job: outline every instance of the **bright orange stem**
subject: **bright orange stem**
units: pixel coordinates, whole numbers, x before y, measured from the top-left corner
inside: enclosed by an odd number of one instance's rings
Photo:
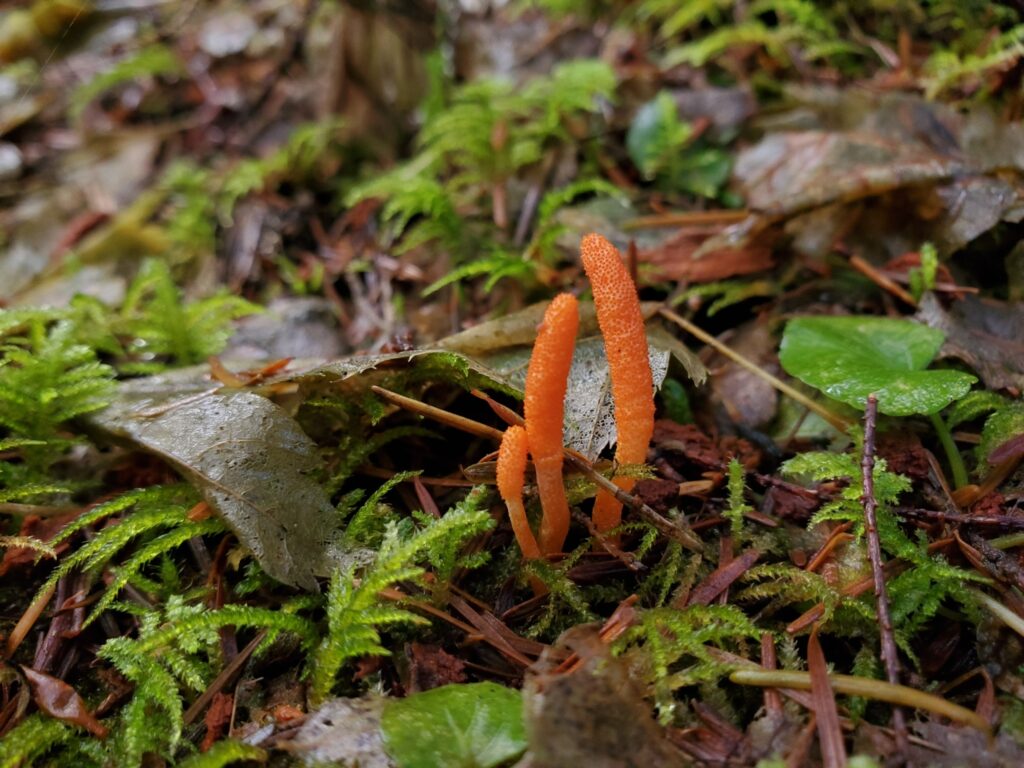
[[[529,524],[524,508],[522,496],[527,458],[528,445],[526,431],[522,427],[512,426],[505,431],[499,451],[497,465],[497,483],[500,494],[507,507],[511,524],[517,541],[526,559],[536,559],[541,557],[540,549]]]
[[[592,286],[598,321],[604,341],[609,367],[617,430],[616,460],[621,464],[644,463],[653,432],[654,418],[654,392],[645,327],[636,288],[618,250],[605,238],[595,233],[584,236],[581,245],[582,261]],[[600,491],[596,500],[593,515],[595,526],[602,532],[615,527],[621,522],[622,505],[609,493]],[[621,477],[614,480],[617,486],[627,492],[632,489],[636,479]]]
[[[570,518],[562,474],[564,402],[578,327],[578,302],[571,294],[559,294],[550,304],[539,327],[526,378],[524,405],[525,421],[530,453],[533,458],[539,494],[543,510],[539,541],[541,551],[545,556],[562,550],[569,528]]]

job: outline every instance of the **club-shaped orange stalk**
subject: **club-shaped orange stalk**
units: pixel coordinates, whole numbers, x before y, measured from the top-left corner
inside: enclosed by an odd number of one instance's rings
[[[539,540],[540,551],[546,556],[561,550],[569,529],[570,518],[562,474],[564,402],[578,327],[578,301],[571,294],[561,294],[555,297],[547,309],[539,329],[527,372],[524,403],[525,425],[543,511]]]
[[[509,517],[516,539],[526,559],[535,559],[541,557],[541,552],[530,526],[524,509],[522,495],[528,447],[526,430],[519,426],[510,426],[504,433],[499,452],[497,464],[497,484],[501,497],[507,506]]]
[[[604,340],[610,374],[617,432],[616,461],[621,464],[636,464],[645,462],[648,447],[653,434],[654,416],[653,383],[644,323],[636,288],[618,250],[605,238],[596,234],[587,234],[581,244],[582,262],[591,283],[599,326]],[[592,518],[599,531],[606,531],[617,526],[621,521],[622,505],[609,492],[601,491],[597,496]],[[617,477],[614,481],[619,488],[629,492],[635,483],[635,478]]]

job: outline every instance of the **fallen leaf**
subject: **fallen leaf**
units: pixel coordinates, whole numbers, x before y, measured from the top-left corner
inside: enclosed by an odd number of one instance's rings
[[[880,194],[897,188],[944,180],[965,169],[963,163],[913,145],[865,132],[794,131],[769,134],[757,144],[741,152],[736,161],[734,179],[749,208],[769,216],[786,216],[837,202],[847,202]]]
[[[755,374],[730,359],[716,371],[712,379],[712,397],[723,404],[728,414],[735,422],[756,429],[762,428],[774,419],[778,406],[779,396],[777,390],[761,376]],[[778,375],[779,369],[774,350],[774,340],[767,323],[754,321],[741,326],[729,343],[733,350],[769,373]]]
[[[659,245],[638,251],[639,261],[652,269],[647,278],[657,281],[682,281],[694,283],[705,283],[764,271],[772,268],[775,262],[770,244],[765,241],[733,247],[724,244],[714,248],[703,247],[708,238],[708,233],[682,229]]]
[[[310,713],[294,738],[284,743],[281,748],[302,757],[306,764],[323,765],[357,765],[361,768],[394,768],[395,764],[384,751],[380,728],[381,712],[386,701],[384,697],[370,695],[360,698],[340,698],[327,701],[316,712]]]
[[[650,768],[685,765],[689,761],[669,742],[666,731],[652,717],[651,708],[630,676],[629,667],[620,659],[613,658],[594,627],[585,625],[569,630],[559,640],[558,646],[570,648],[582,661],[581,667],[568,674],[557,672],[558,662],[547,660],[547,654],[531,669],[524,686],[525,713],[529,747],[526,759],[531,768],[563,768],[567,766],[586,766],[590,768]]]
[[[940,351],[940,357],[961,359],[972,367],[990,389],[1024,388],[1024,306],[1019,302],[1005,302],[968,296],[952,304],[949,310],[945,310],[933,294],[926,294],[922,299],[917,316],[920,321],[943,332],[947,338]]]
[[[330,574],[334,557],[330,548],[336,514],[326,493],[311,475],[321,467],[316,445],[282,409],[264,397],[245,391],[227,393],[211,390],[211,384],[197,377],[196,368],[122,383],[116,402],[91,418],[96,425],[166,459],[193,482],[209,504],[222,515],[242,543],[250,549],[268,574],[285,583],[317,589],[316,577]]]
[[[730,226],[704,243],[696,255],[725,248],[748,249],[762,244],[764,236],[778,236],[780,225],[798,253],[811,258],[822,258],[839,244],[848,252],[893,257],[931,241],[942,256],[955,252],[1002,221],[1018,221],[1021,215],[1021,196],[1005,169],[1024,169],[1024,131],[981,108],[964,114],[951,107],[906,94],[868,94],[863,91],[797,87],[788,89],[794,109],[761,118],[762,140],[739,153],[733,175],[734,187],[755,213],[747,222]]]
[[[64,722],[84,728],[97,737],[103,739],[109,734],[108,729],[93,716],[83,700],[74,688],[63,681],[50,675],[22,666],[22,671],[31,686],[34,700],[39,708],[48,715]]]

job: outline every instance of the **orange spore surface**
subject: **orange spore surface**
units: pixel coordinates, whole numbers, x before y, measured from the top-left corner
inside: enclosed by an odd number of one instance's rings
[[[618,250],[605,238],[596,234],[588,234],[581,241],[581,259],[592,286],[598,322],[604,341],[609,366],[617,432],[616,460],[622,464],[637,464],[645,461],[654,426],[654,392],[645,327],[636,288]],[[605,531],[618,525],[621,520],[621,505],[610,493],[600,492],[595,503],[593,518],[598,530]],[[616,485],[624,490],[631,490],[636,480],[632,478],[615,478]]]
[[[570,517],[562,475],[564,401],[578,327],[578,302],[571,294],[560,294],[551,302],[539,327],[526,378],[524,406],[526,428],[530,453],[533,459],[543,512],[539,542],[541,552],[547,555],[561,550],[569,529]]]
[[[500,496],[506,504],[514,534],[525,557],[529,559],[539,558],[541,554],[538,544],[530,527],[525,511],[522,497],[528,449],[528,442],[526,430],[518,425],[507,428],[503,436],[498,456],[497,467],[497,483]]]

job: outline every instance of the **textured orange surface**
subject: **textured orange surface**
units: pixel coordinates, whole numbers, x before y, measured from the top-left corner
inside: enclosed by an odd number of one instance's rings
[[[578,302],[571,294],[559,294],[550,304],[539,327],[526,378],[524,409],[530,454],[533,458],[543,513],[540,534],[540,549],[545,555],[560,551],[567,535],[570,521],[562,474],[564,402],[578,327]]]
[[[623,464],[644,463],[653,432],[654,418],[653,384],[643,318],[635,286],[618,250],[605,238],[596,234],[588,234],[581,241],[581,258],[592,287],[599,325],[604,340],[609,367],[617,430],[616,460]],[[598,530],[605,531],[619,524],[621,517],[621,504],[606,492],[600,492],[595,505],[593,518]],[[615,484],[624,490],[630,490],[636,481],[632,478],[615,478]]]
[[[530,526],[524,509],[522,496],[528,448],[527,434],[524,428],[517,426],[511,426],[505,431],[500,447],[497,464],[497,483],[500,494],[508,509],[510,521],[518,543],[525,557],[532,560],[541,556],[540,550]]]

